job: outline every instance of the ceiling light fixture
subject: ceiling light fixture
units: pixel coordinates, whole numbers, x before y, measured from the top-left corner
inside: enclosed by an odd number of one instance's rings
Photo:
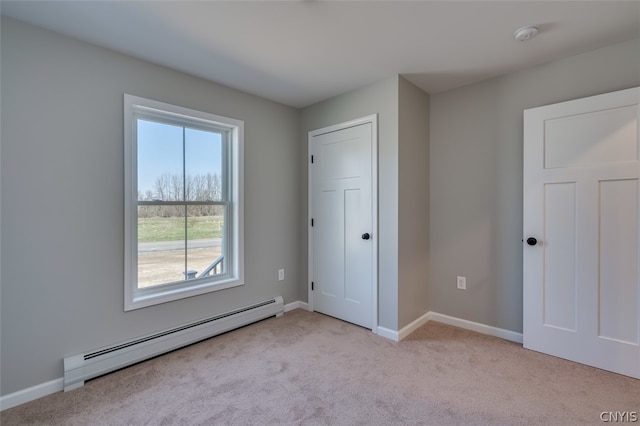
[[[539,33],[539,29],[537,27],[533,26],[526,26],[519,29],[514,32],[514,38],[519,41],[526,41],[533,38]]]

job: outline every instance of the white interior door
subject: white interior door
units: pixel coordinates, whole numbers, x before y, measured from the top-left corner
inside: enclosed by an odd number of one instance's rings
[[[524,347],[640,379],[640,316],[639,251],[640,213],[639,110],[640,88],[626,90],[533,109],[524,112],[524,336]]]
[[[312,309],[372,329],[376,326],[374,319],[375,277],[375,242],[377,238],[374,221],[374,145],[375,119],[370,118],[316,131],[310,133],[310,152],[312,159],[310,166],[310,209],[313,225],[310,229],[310,280],[312,284],[310,295]]]

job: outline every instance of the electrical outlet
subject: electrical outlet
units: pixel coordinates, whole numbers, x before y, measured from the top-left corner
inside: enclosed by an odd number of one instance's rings
[[[285,270],[283,269],[279,269],[278,272],[278,280],[281,281],[285,279]]]
[[[466,290],[466,277],[458,276],[457,277],[457,288],[462,290]]]

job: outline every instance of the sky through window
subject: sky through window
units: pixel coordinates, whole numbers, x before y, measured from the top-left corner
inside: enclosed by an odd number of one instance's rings
[[[218,133],[189,128],[184,131],[184,152],[183,148],[183,127],[169,124],[139,119],[137,128],[138,146],[138,193],[145,194],[149,191],[157,198],[156,182],[164,176],[183,176],[183,166],[186,166],[186,174],[191,176],[206,175],[210,173],[221,175],[222,171],[222,136]]]

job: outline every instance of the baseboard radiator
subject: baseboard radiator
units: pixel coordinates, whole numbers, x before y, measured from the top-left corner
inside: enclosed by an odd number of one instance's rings
[[[280,295],[271,299],[256,304],[173,328],[108,347],[64,358],[64,391],[72,390],[83,386],[85,381],[170,351],[272,316],[281,316],[284,312],[284,301]]]

